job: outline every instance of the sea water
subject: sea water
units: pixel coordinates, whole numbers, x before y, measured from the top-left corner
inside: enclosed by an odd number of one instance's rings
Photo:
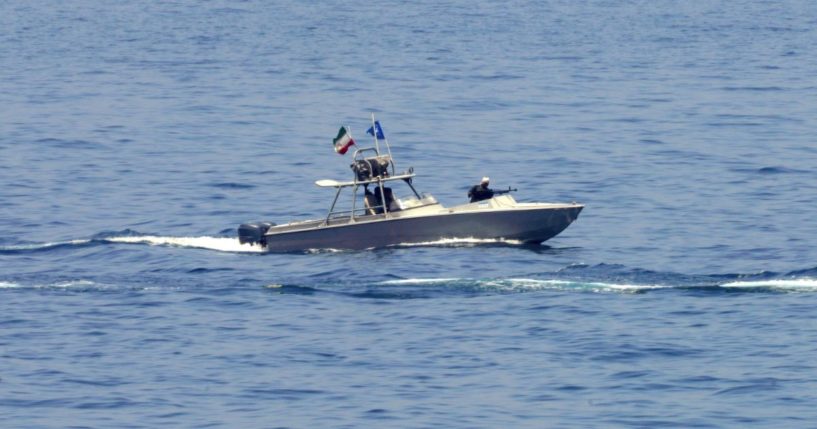
[[[817,5],[808,1],[657,1],[365,2],[217,1],[128,2],[85,0],[74,2],[0,2],[0,427],[17,428],[576,427],[814,427],[817,423],[817,249],[817,123]],[[450,206],[465,202],[467,189],[487,174],[497,189],[513,186],[518,201],[579,202],[587,207],[565,232],[540,246],[463,239],[362,251],[320,250],[275,255],[237,242],[235,227],[253,219],[280,222],[325,216],[333,194],[312,184],[317,179],[350,180],[350,156],[335,155],[330,140],[344,124],[363,148],[373,112],[381,122],[400,170],[415,167],[415,186]]]

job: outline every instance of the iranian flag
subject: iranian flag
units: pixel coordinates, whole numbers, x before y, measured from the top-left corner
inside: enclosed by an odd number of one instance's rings
[[[354,145],[355,143],[348,130],[345,126],[339,129],[337,136],[333,141],[334,147],[337,153],[342,155],[346,153],[351,145]]]

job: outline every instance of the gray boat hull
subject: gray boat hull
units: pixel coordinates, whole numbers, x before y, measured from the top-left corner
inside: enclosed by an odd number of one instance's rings
[[[296,224],[270,228],[264,236],[263,245],[271,252],[303,251],[310,249],[361,249],[378,248],[397,245],[423,243],[455,238],[494,239],[512,240],[527,243],[540,243],[556,236],[576,220],[584,206],[576,204],[560,204],[543,207],[536,206],[525,208],[454,211],[415,216],[395,217],[381,215],[357,217],[353,222],[346,219],[327,224],[323,221],[309,221]]]

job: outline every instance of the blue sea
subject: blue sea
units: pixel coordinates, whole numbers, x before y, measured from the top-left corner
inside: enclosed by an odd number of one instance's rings
[[[132,2],[97,0],[0,2],[0,428],[745,428],[817,428],[817,5],[811,1],[567,1],[192,1]],[[461,239],[360,251],[315,250],[274,255],[237,242],[236,227],[246,221],[282,222],[324,217],[334,194],[313,184],[318,179],[351,180],[350,157],[334,154],[331,141],[342,124],[364,145],[372,113],[380,120],[400,170],[414,166],[417,186],[446,205],[465,203],[467,189],[487,174],[494,188],[515,187],[519,202],[580,202],[586,206],[579,219],[560,235],[538,246]]]

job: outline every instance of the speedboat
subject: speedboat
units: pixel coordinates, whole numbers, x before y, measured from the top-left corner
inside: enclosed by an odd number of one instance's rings
[[[495,191],[493,197],[485,200],[448,207],[441,204],[431,194],[418,192],[414,185],[415,173],[413,168],[397,173],[387,140],[383,137],[379,122],[372,117],[374,146],[355,150],[351,167],[354,177],[348,181],[325,179],[314,182],[318,187],[335,189],[335,195],[327,215],[320,219],[296,221],[278,225],[272,222],[253,222],[240,225],[238,231],[240,243],[258,245],[272,252],[285,252],[324,249],[354,250],[427,243],[438,243],[447,239],[469,239],[531,244],[539,244],[557,235],[575,221],[584,206],[576,203],[519,203],[506,191]],[[343,191],[351,191],[351,205],[339,207],[338,202]],[[391,188],[398,184],[407,185],[406,196],[401,198]],[[341,153],[347,151],[349,136],[344,143]],[[387,150],[381,151],[380,139],[384,140]]]

